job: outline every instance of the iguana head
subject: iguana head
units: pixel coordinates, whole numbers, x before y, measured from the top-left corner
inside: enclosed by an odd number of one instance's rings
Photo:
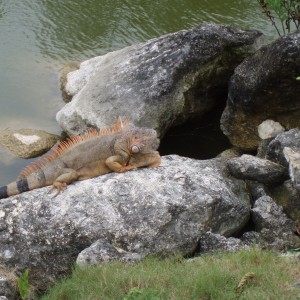
[[[131,154],[140,153],[145,153],[153,151],[158,149],[159,145],[159,140],[157,136],[157,132],[153,129],[132,126],[128,126],[124,131],[124,135],[123,136],[126,140],[127,145],[128,149]]]

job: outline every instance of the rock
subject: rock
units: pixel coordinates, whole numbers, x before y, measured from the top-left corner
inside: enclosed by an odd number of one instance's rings
[[[67,74],[76,70],[79,69],[79,63],[73,63],[65,66],[60,70],[60,84],[63,98],[66,103],[70,102],[72,100],[72,96],[67,93],[64,89],[67,83]]]
[[[270,139],[265,139],[261,140],[258,146],[257,152],[256,155],[257,157],[265,159],[267,158],[267,151],[269,143],[274,139],[272,138],[268,138]]]
[[[252,218],[255,225],[256,230],[260,233],[261,238],[267,242],[271,248],[278,250],[284,250],[292,248],[298,248],[300,245],[300,239],[294,233],[296,227],[295,223],[284,214],[283,209],[274,202],[271,197],[267,196],[263,196],[256,201],[252,210]]]
[[[9,299],[15,299],[16,297],[16,293],[13,292],[12,287],[11,287],[9,282],[4,277],[0,277],[0,300]]]
[[[263,184],[256,181],[248,180],[246,180],[246,184],[250,194],[253,201],[255,201],[259,198],[263,196],[265,196],[269,195],[269,190],[267,186]],[[272,187],[273,189],[273,186]]]
[[[296,32],[278,39],[272,43],[259,49],[255,54],[247,58],[236,68],[234,73],[230,80],[227,103],[221,119],[221,126],[224,133],[233,145],[246,150],[252,150],[256,149],[260,140],[258,134],[257,128],[260,123],[270,118],[277,121],[284,127],[288,129],[300,126],[300,111],[299,107],[300,99],[300,82],[295,79],[299,76],[300,54],[300,30]]]
[[[0,145],[4,146],[15,155],[21,158],[30,158],[38,156],[44,153],[53,147],[54,145],[60,138],[59,136],[45,132],[46,131],[31,129],[20,129],[18,130],[6,129],[0,132]]]
[[[137,126],[144,126],[156,129],[162,136],[171,126],[180,124],[188,119],[202,116],[218,104],[225,102],[227,91],[227,83],[235,67],[247,56],[257,50],[259,38],[263,35],[256,31],[248,31],[237,29],[227,25],[218,25],[206,23],[188,30],[183,30],[157,38],[94,58],[81,63],[79,70],[67,74],[67,82],[64,90],[69,96],[73,96],[72,101],[57,113],[56,119],[64,131],[71,135],[81,133],[91,126],[98,128],[107,127],[118,115],[126,115],[135,122]]]
[[[295,188],[299,190],[300,190],[300,148],[295,148],[293,149],[288,147],[284,147],[283,152],[284,155],[286,159],[289,164],[289,174]]]
[[[283,151],[285,147],[294,148],[300,148],[300,130],[295,128],[288,131],[280,134],[275,137],[268,145],[266,151],[266,158],[272,161],[280,164],[286,167],[290,166],[289,165],[287,160]]]
[[[81,252],[78,256],[76,262],[77,264],[82,266],[89,265],[96,265],[102,262],[114,260],[117,260],[125,262],[137,262],[141,260],[145,255],[139,253],[129,252],[117,247],[112,246],[111,244],[104,240],[98,240],[92,244],[92,245]]]
[[[19,270],[30,269],[31,283],[39,288],[43,288],[69,272],[78,255],[85,249],[99,248],[100,242],[91,245],[99,240],[104,240],[116,249],[137,255],[159,254],[164,255],[175,252],[184,255],[192,253],[197,247],[200,237],[208,231],[227,237],[243,228],[250,216],[250,200],[244,182],[228,176],[225,158],[200,161],[173,155],[162,157],[162,164],[159,168],[151,169],[146,168],[121,174],[112,173],[88,180],[77,182],[68,186],[66,191],[54,198],[48,194],[49,187],[35,190],[1,200],[0,205],[0,263],[7,266],[13,266]]]
[[[227,164],[229,170],[231,174],[237,178],[242,179],[254,180],[266,184],[270,184],[283,182],[284,180],[288,179],[288,173],[286,168],[279,164],[272,162],[268,160],[259,158],[251,155],[244,154],[241,157],[230,159]]]
[[[260,233],[253,231],[248,231],[243,234],[240,239],[243,243],[245,245],[250,246],[259,245],[263,245],[263,241],[261,237]]]
[[[299,190],[294,187],[294,185],[291,180],[287,180],[289,181],[286,181],[281,185],[270,190],[270,194],[274,200],[277,204],[283,207],[284,211],[288,216],[290,218],[295,221],[295,222],[300,223],[300,194]]]
[[[0,266],[0,300],[3,299],[17,299],[17,286],[16,288],[17,282],[17,278],[15,274],[11,271],[6,269],[2,266]]]
[[[229,149],[228,149],[221,152],[217,157],[232,158],[238,157],[242,155],[242,153],[239,148],[234,147]]]
[[[285,131],[284,127],[281,126],[281,124],[272,120],[264,120],[258,127],[258,134],[261,139],[269,139]]]
[[[222,251],[231,252],[235,252],[246,246],[240,241],[242,240],[235,238],[232,237],[228,238],[227,238],[219,234],[215,234],[210,232],[206,232],[201,238],[199,242],[200,253],[201,252]]]

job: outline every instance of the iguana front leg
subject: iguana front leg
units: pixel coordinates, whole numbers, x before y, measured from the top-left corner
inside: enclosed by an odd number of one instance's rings
[[[159,166],[161,162],[161,158],[159,152],[157,151],[152,151],[154,152],[144,153],[138,153],[131,156],[126,167],[129,171],[130,170],[140,167],[145,167],[154,168]]]
[[[105,163],[109,169],[110,169],[115,172],[120,173],[126,172],[127,171],[132,169],[134,168],[130,168],[127,165],[129,158],[124,159],[124,157],[120,155],[113,155],[115,156],[110,156],[110,157],[106,159]]]
[[[121,159],[121,162],[119,156],[112,156],[107,159],[106,162],[109,168],[116,172],[121,173],[135,169],[141,167],[147,167],[154,168],[159,166],[161,161],[161,159],[158,151],[152,151],[154,152],[144,153],[140,153],[132,154],[128,161],[124,163]]]

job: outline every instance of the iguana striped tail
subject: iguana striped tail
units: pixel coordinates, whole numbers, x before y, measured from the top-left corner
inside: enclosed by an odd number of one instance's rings
[[[15,195],[28,191],[39,188],[49,185],[46,181],[45,175],[43,170],[39,169],[40,170],[36,170],[31,174],[26,177],[20,178],[19,177],[16,181],[12,182],[5,186],[0,187],[0,199],[6,198]]]
[[[30,190],[27,179],[25,178],[11,183],[5,186],[0,187],[0,199],[3,199],[13,195],[19,194]]]

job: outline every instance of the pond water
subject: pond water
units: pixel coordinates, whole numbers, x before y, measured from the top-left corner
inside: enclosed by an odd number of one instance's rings
[[[150,1],[142,0],[119,0],[64,0],[60,1],[46,0],[24,0],[20,1],[0,0],[0,129],[11,128],[32,128],[41,129],[54,133],[60,133],[60,129],[55,120],[56,112],[64,105],[59,87],[59,71],[65,64],[80,61],[156,37],[168,33],[189,28],[204,22],[226,23],[244,28],[261,30],[271,39],[276,38],[276,32],[261,13],[256,1],[252,0],[171,0]],[[20,170],[32,160],[24,160],[15,158],[5,150],[0,148],[0,186],[14,180]]]

